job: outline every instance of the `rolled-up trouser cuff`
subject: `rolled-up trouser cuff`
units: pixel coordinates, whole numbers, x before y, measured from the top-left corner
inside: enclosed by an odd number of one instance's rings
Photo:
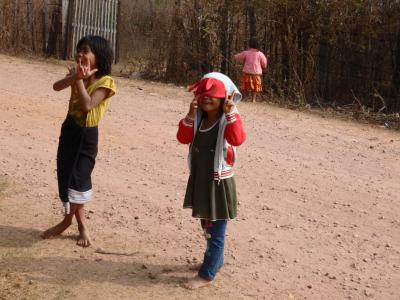
[[[66,215],[70,214],[70,202],[61,202],[63,203],[64,211],[64,215]]]

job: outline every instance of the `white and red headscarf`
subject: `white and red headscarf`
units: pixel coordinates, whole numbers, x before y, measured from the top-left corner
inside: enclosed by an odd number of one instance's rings
[[[234,103],[238,103],[242,98],[242,96],[238,89],[229,77],[221,73],[216,72],[212,72],[207,74],[203,76],[201,80],[189,86],[189,91],[193,91],[195,96],[205,97],[220,98],[224,98],[228,95],[233,95],[233,99]]]

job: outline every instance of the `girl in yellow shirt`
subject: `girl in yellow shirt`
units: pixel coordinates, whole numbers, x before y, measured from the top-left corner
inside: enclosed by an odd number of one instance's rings
[[[109,105],[110,99],[115,93],[116,89],[114,81],[110,76],[113,57],[113,53],[108,41],[98,36],[85,36],[77,43],[76,66],[69,69],[69,74],[64,78],[54,83],[53,87],[57,92],[71,86],[71,94],[67,116],[62,125],[57,154],[57,173],[59,196],[64,206],[65,215],[63,220],[58,224],[45,231],[42,235],[43,239],[59,235],[71,225],[74,215],[78,224],[79,235],[77,244],[85,248],[91,244],[87,228],[84,223],[84,205],[90,201],[92,196],[92,189],[91,174],[94,168],[98,142],[98,125]]]

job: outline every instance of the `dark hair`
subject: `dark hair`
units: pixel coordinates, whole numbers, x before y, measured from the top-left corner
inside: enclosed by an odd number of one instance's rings
[[[259,49],[259,45],[256,37],[251,37],[249,40],[249,46],[250,48]]]
[[[102,37],[98,36],[89,35],[80,39],[76,47],[77,51],[82,45],[88,45],[94,54],[96,58],[96,63],[98,71],[96,73],[96,77],[98,78],[111,73],[111,68],[113,60],[113,52],[110,45],[108,41]]]

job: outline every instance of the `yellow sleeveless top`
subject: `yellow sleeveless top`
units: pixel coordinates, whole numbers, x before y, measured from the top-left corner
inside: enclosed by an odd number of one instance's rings
[[[104,115],[109,105],[112,96],[115,95],[116,87],[113,78],[107,75],[100,78],[92,84],[86,88],[86,89],[90,97],[94,92],[97,88],[105,88],[109,90],[109,95],[96,106],[92,108],[89,112],[82,112],[79,104],[78,93],[76,86],[72,86],[70,99],[69,104],[68,114],[72,117],[79,126],[84,127],[93,127],[97,126]]]

